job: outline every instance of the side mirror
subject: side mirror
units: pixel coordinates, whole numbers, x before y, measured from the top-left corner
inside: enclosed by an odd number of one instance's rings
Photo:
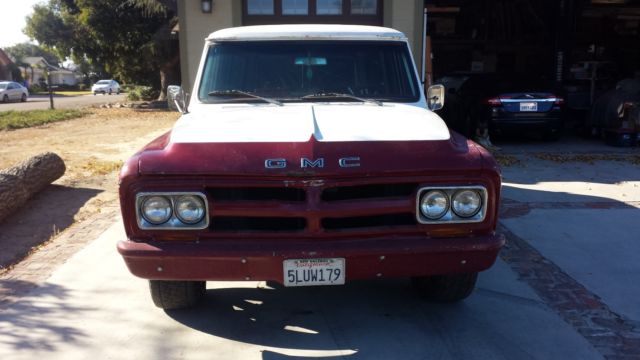
[[[434,111],[439,110],[444,106],[445,96],[445,87],[442,85],[433,85],[428,88],[427,93],[427,105],[430,110]]]
[[[169,85],[167,89],[167,97],[168,107],[173,110],[178,111],[182,113],[187,113],[187,98],[188,94],[185,93],[181,86],[175,85]]]

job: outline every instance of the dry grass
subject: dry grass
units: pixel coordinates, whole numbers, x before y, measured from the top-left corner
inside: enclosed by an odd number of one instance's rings
[[[99,160],[95,158],[91,158],[86,164],[82,166],[82,169],[88,172],[92,175],[106,175],[121,169],[124,163],[123,161],[105,161]]]
[[[578,162],[580,163],[595,164],[596,161],[605,161],[628,162],[636,165],[640,165],[640,155],[610,154],[559,154],[539,153],[534,155],[537,159],[561,163]]]
[[[521,161],[516,157],[511,155],[501,154],[493,153],[494,158],[500,166],[505,167],[517,165],[521,165]]]

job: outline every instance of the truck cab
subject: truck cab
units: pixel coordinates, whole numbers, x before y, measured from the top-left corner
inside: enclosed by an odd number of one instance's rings
[[[498,166],[488,151],[447,128],[442,119],[432,111],[442,106],[445,92],[436,85],[425,95],[405,35],[398,31],[380,27],[336,25],[277,25],[234,28],[213,32],[206,40],[198,74],[189,94],[178,86],[169,89],[172,104],[183,114],[171,130],[128,159],[120,174],[120,202],[127,238],[118,243],[118,249],[131,273],[148,281],[155,306],[170,309],[194,306],[203,296],[207,281],[274,281],[286,286],[332,286],[360,279],[409,277],[419,293],[431,300],[450,302],[464,299],[472,292],[479,272],[492,266],[505,239],[496,232],[501,180]]]

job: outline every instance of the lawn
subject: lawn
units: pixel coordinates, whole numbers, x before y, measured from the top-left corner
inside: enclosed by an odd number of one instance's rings
[[[0,112],[0,130],[9,130],[32,127],[49,123],[67,120],[82,117],[90,113],[86,111],[73,109],[57,109],[53,110],[42,110],[20,111],[6,111]]]

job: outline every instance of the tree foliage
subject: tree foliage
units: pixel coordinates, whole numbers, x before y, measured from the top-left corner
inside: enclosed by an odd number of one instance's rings
[[[61,56],[69,57],[77,63],[88,61],[91,65],[103,67],[105,71],[123,82],[149,85],[159,89],[161,78],[167,78],[166,74],[176,72],[176,59],[179,55],[177,40],[171,38],[171,30],[177,21],[176,0],[50,0],[46,3],[35,5],[33,14],[27,18],[26,34],[48,47],[53,48]]]

